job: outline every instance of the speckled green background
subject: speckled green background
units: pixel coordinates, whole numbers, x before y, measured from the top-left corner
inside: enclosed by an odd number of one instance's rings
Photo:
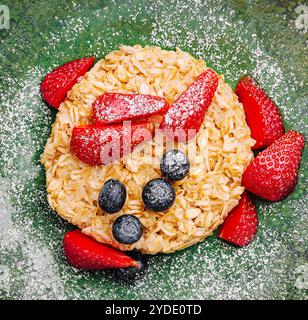
[[[301,131],[307,138],[308,84],[307,74],[308,70],[308,32],[295,26],[295,21],[299,15],[294,9],[300,4],[308,4],[303,1],[179,1],[162,0],[98,1],[4,1],[0,2],[10,7],[11,21],[10,30],[0,30],[0,258],[0,299],[166,299],[180,298],[211,299],[306,299],[308,282],[307,233],[307,149],[305,151],[299,177],[299,183],[294,193],[281,203],[270,203],[256,199],[259,214],[260,226],[255,241],[244,249],[236,248],[220,241],[214,235],[202,243],[171,255],[160,255],[150,258],[149,274],[134,287],[118,283],[111,272],[82,272],[71,269],[63,258],[61,242],[64,233],[72,227],[51,211],[47,204],[44,171],[38,160],[49,134],[56,112],[50,109],[41,101],[38,88],[43,75],[59,64],[79,57],[91,55],[101,57],[121,44],[159,45],[168,49],[180,48],[206,60],[209,66],[226,75],[226,79],[233,87],[241,75],[250,72],[258,79],[280,107],[286,127]]]

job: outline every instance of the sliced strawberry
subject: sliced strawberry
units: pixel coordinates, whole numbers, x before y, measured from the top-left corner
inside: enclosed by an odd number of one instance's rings
[[[251,242],[257,231],[258,223],[257,212],[255,206],[251,200],[245,191],[241,198],[239,203],[228,215],[219,231],[217,236],[222,239],[241,247],[246,245]]]
[[[47,74],[41,84],[41,93],[43,98],[48,104],[57,109],[64,100],[68,91],[69,91],[78,80],[78,78],[84,75],[94,63],[95,57],[90,57],[88,58],[83,58],[69,62],[65,63],[64,65],[60,66],[51,72]]]
[[[242,182],[246,189],[260,197],[272,201],[278,201],[283,199],[293,191],[297,183],[298,171],[300,165],[302,152],[304,145],[304,139],[303,135],[297,132],[290,130],[266,149],[260,153],[258,155],[248,166],[242,177]]]
[[[264,148],[269,145],[284,134],[284,128],[280,113],[275,103],[267,96],[265,92],[256,82],[251,76],[246,76],[240,79],[236,87],[235,91],[243,105],[245,110],[247,123],[251,130],[252,138],[256,140],[256,142],[252,149]]]
[[[63,241],[64,253],[70,265],[78,269],[91,270],[114,269],[133,267],[139,267],[139,263],[119,250],[110,247],[99,243],[87,236],[81,233],[81,231],[77,229],[66,233]]]
[[[213,70],[207,69],[195,80],[185,92],[181,94],[171,106],[165,115],[160,127],[164,132],[168,139],[183,142],[193,138],[200,128],[205,116],[205,113],[210,105],[218,85],[218,76]]]
[[[103,125],[113,123],[117,123],[129,120],[134,120],[147,119],[154,116],[164,115],[169,108],[169,104],[162,98],[155,96],[139,94],[108,93],[103,93],[93,104],[93,114],[95,122]]]
[[[147,122],[135,122],[133,123],[116,124],[105,126],[95,125],[91,125],[80,127],[75,127],[72,132],[72,136],[70,144],[71,152],[82,161],[90,165],[108,164],[132,152],[136,146],[143,142],[151,140],[154,134],[154,125]]]

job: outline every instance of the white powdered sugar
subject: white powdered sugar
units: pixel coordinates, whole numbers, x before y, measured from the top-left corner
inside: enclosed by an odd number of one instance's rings
[[[6,89],[0,87],[0,164],[0,298],[27,299],[172,299],[180,298],[194,299],[308,299],[305,279],[307,271],[307,195],[306,186],[308,182],[303,163],[296,192],[280,203],[257,202],[260,225],[255,240],[245,248],[237,248],[221,241],[214,236],[200,244],[171,255],[159,255],[150,258],[148,274],[134,286],[118,283],[109,272],[84,272],[70,268],[63,257],[62,246],[63,235],[69,228],[69,224],[60,219],[48,208],[44,183],[44,171],[38,160],[50,132],[55,113],[40,100],[39,84],[48,67],[38,65],[37,67],[29,66],[18,79],[9,76],[5,79]],[[64,28],[60,31],[51,29],[48,35],[41,34],[45,41],[43,54],[50,59],[54,55],[65,60],[66,52],[78,52],[81,40],[84,46],[83,50],[100,57],[107,53],[114,44],[114,50],[127,39],[128,44],[134,44],[139,41],[143,44],[156,45],[171,49],[178,47],[204,59],[217,72],[225,74],[226,80],[234,85],[239,77],[247,72],[253,74],[281,109],[286,126],[305,133],[307,129],[305,122],[307,101],[304,77],[300,75],[293,61],[282,63],[282,57],[274,57],[260,36],[251,31],[255,26],[247,20],[241,20],[241,16],[224,1],[209,1],[205,4],[203,0],[171,1],[167,7],[164,0],[147,2],[143,1],[120,5],[117,1],[110,2],[110,8],[89,9],[76,4],[73,11],[66,17],[55,17],[56,21]],[[119,27],[138,31],[138,39],[126,37]],[[288,31],[294,27],[283,23],[285,14],[281,14],[281,29]],[[113,18],[121,23],[109,23],[116,6],[119,17]],[[140,32],[140,27],[149,26],[150,31]],[[56,58],[48,71],[59,63]],[[100,20],[101,33],[95,31]],[[143,16],[145,6],[149,16]],[[13,53],[16,48],[5,48]],[[277,45],[282,46],[277,37]]]

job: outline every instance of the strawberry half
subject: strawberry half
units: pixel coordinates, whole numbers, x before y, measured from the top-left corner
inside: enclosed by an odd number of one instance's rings
[[[130,123],[124,124],[117,124],[105,126],[95,125],[89,125],[81,127],[75,127],[73,130],[70,145],[71,152],[82,161],[90,165],[95,165],[108,164],[132,152],[136,146],[143,142],[151,140],[154,134],[154,125],[147,122],[138,122]]]
[[[87,58],[83,58],[68,62],[60,66],[51,72],[47,74],[41,84],[41,93],[43,98],[48,104],[57,109],[64,100],[68,91],[69,91],[78,80],[78,78],[84,75],[94,63],[95,57],[89,57]]]
[[[241,247],[246,245],[251,242],[255,235],[257,231],[258,223],[257,212],[255,206],[251,200],[245,191],[242,196],[238,205],[229,213],[219,231],[217,235],[220,238]]]
[[[248,166],[242,177],[242,182],[246,189],[260,197],[272,201],[278,201],[283,199],[293,191],[297,183],[298,171],[300,165],[302,152],[304,145],[304,139],[303,135],[297,132],[290,130],[266,149],[258,154],[258,155]]]
[[[236,87],[235,91],[243,105],[245,110],[247,123],[251,130],[252,137],[256,142],[252,149],[257,149],[267,147],[277,139],[283,135],[285,131],[279,110],[274,102],[267,96],[265,92],[256,82],[251,76],[246,76],[240,79]]]
[[[137,94],[109,93],[103,93],[93,104],[93,115],[95,123],[104,125],[106,124],[117,123],[129,120],[146,119],[155,116],[163,116],[170,106],[164,99],[156,96]]]
[[[218,85],[218,76],[213,70],[207,69],[193,82],[185,92],[181,94],[168,110],[160,126],[169,140],[184,142],[194,137],[199,130],[202,123],[204,121],[205,113],[210,105]]]
[[[114,269],[133,267],[139,267],[139,263],[119,250],[110,247],[99,243],[87,236],[81,233],[81,231],[77,229],[66,233],[63,242],[64,253],[70,265],[78,269],[91,270]]]

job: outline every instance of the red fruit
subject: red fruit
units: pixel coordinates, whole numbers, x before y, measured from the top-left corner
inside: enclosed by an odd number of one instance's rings
[[[246,192],[244,192],[241,198],[239,203],[228,215],[219,231],[217,236],[222,239],[232,243],[241,247],[246,245],[251,242],[257,231],[258,223],[257,212],[255,207],[252,201],[248,196]]]
[[[264,91],[255,81],[251,76],[246,76],[240,79],[236,87],[235,91],[243,105],[245,110],[247,123],[251,130],[252,137],[256,142],[252,149],[263,148],[270,145],[277,139],[283,135],[285,131],[284,128],[280,113],[275,103],[268,97]]]
[[[283,199],[293,191],[297,183],[298,171],[300,164],[302,151],[304,146],[304,139],[303,135],[297,132],[290,130],[266,149],[259,154],[248,166],[242,177],[242,182],[246,189],[260,197],[272,201],[278,201]]]
[[[117,123],[129,120],[143,119],[147,119],[152,116],[161,116],[165,114],[169,107],[169,104],[162,98],[155,96],[139,94],[108,93],[103,93],[93,104],[93,114],[95,122],[103,125],[113,123]]]
[[[164,132],[168,139],[183,142],[185,142],[189,139],[193,138],[200,128],[205,116],[205,113],[210,105],[218,85],[218,76],[213,70],[207,69],[195,80],[185,92],[181,94],[171,106],[165,115],[160,127]]]
[[[135,122],[127,125],[120,124],[116,124],[105,126],[95,125],[91,125],[80,127],[75,127],[73,130],[70,145],[71,152],[82,161],[90,165],[110,164],[113,161],[118,160],[123,156],[132,152],[136,146],[145,141],[148,141],[152,139],[154,132],[154,125],[147,122]]]
[[[63,241],[64,253],[70,265],[78,269],[91,270],[113,269],[117,269],[131,267],[137,267],[139,266],[138,262],[120,251],[105,245],[99,243],[87,236],[81,233],[81,231],[77,229],[66,233]]]
[[[96,57],[90,57],[88,58],[83,58],[69,62],[65,63],[64,65],[60,66],[51,72],[47,74],[41,84],[41,93],[43,98],[48,104],[57,109],[64,100],[68,91],[69,91],[78,80],[78,78],[84,75],[89,69],[92,65]]]

